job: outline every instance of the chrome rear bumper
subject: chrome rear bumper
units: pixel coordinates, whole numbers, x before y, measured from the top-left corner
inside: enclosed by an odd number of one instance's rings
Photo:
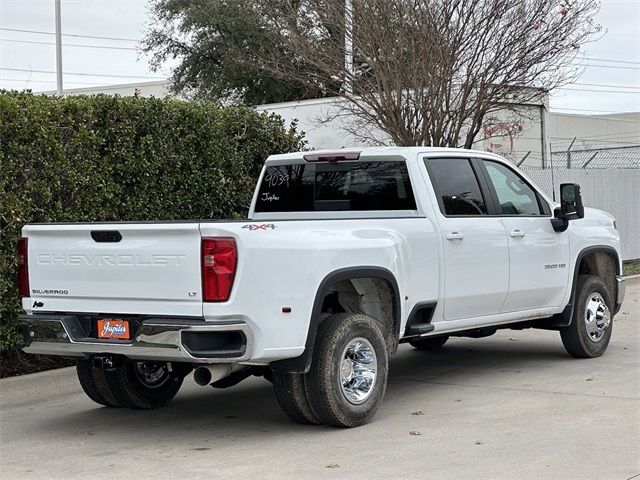
[[[253,345],[253,336],[251,330],[245,322],[208,323],[198,320],[149,319],[142,321],[132,341],[113,341],[87,337],[77,318],[72,315],[23,315],[18,318],[26,346],[22,349],[27,353],[76,357],[82,358],[98,354],[109,354],[120,355],[139,360],[178,361],[196,363],[234,363],[249,360]],[[220,350],[219,355],[211,351],[200,354],[183,343],[183,332],[195,333],[228,332],[241,332],[245,339],[241,349]]]

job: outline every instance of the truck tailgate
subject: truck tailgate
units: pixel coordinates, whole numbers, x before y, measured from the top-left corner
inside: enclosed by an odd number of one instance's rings
[[[23,306],[27,311],[115,313],[202,316],[200,261],[200,232],[198,223],[132,223],[128,224],[69,224],[27,225],[22,232],[28,239],[28,255],[30,298],[23,300]]]

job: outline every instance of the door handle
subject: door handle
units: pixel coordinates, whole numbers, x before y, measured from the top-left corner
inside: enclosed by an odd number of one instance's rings
[[[525,236],[525,233],[522,231],[518,229],[511,231],[509,235],[513,238],[521,238]]]
[[[446,235],[447,240],[453,241],[456,240],[462,240],[464,237],[464,235],[456,231],[454,231]]]

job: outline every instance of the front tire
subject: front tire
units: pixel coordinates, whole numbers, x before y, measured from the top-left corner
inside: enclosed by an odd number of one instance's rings
[[[178,365],[168,362],[135,361],[128,359],[124,359],[122,364],[116,368],[104,372],[108,387],[118,401],[127,406],[140,409],[152,409],[162,407],[172,399],[179,391],[185,374]]]
[[[320,323],[310,371],[305,379],[307,398],[314,412],[323,423],[343,427],[354,427],[366,424],[371,420],[382,401],[386,388],[388,372],[388,354],[385,340],[376,321],[370,317],[362,314],[339,313],[329,317]]]
[[[612,334],[613,319],[611,294],[603,280],[599,277],[592,275],[580,275],[578,278],[572,320],[570,326],[560,328],[561,338],[566,351],[571,355],[577,358],[592,358],[600,356],[606,351]]]

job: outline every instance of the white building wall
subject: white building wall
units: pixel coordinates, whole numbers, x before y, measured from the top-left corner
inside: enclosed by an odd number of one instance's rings
[[[557,113],[551,113],[549,120],[548,135],[554,151],[565,151],[574,139],[572,150],[613,147],[618,147],[628,145],[640,145],[640,112],[603,115],[591,115],[587,116]]]
[[[158,80],[160,81],[141,82],[126,84],[121,84],[81,88],[68,89],[64,89],[64,95],[89,95],[104,94],[109,95],[132,96],[163,98],[169,96],[174,96],[170,91],[170,83],[166,80]],[[57,95],[57,90],[42,92],[47,95]]]
[[[339,114],[339,100],[335,98],[319,99],[263,105],[256,107],[258,111],[276,113],[288,122],[297,121],[299,129],[304,131],[310,147],[314,149],[331,149],[347,147],[369,146],[390,143],[389,137],[373,125],[366,130],[366,137],[376,137],[376,142],[349,133],[353,128],[354,120],[348,116]],[[548,113],[542,105],[525,106],[525,115],[516,117],[508,111],[500,112],[493,118],[487,120],[485,127],[476,141],[474,148],[501,154],[517,163],[526,155],[525,165],[542,167],[543,147],[542,124],[547,121]]]

